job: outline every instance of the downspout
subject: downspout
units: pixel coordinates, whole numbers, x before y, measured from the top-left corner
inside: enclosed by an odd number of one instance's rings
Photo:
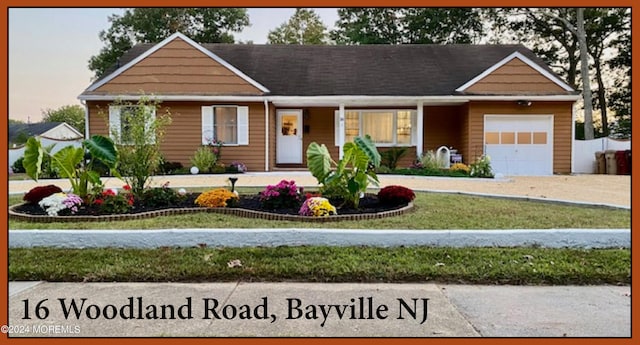
[[[268,172],[269,170],[269,109],[268,100],[266,99],[264,100],[265,116],[265,171]]]
[[[84,105],[85,109],[85,139],[88,139],[89,137],[89,108],[86,102],[87,101],[82,100],[79,102]]]

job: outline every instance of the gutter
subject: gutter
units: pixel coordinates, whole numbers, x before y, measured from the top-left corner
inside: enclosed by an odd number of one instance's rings
[[[433,103],[444,103],[451,102],[460,104],[475,101],[516,101],[525,99],[532,101],[576,101],[581,97],[578,95],[505,95],[501,96],[493,95],[467,95],[461,96],[455,95],[433,96],[389,96],[347,95],[319,96],[220,96],[195,95],[153,95],[153,98],[164,101],[215,101],[260,102],[268,101],[276,105],[287,104],[305,104],[314,105],[331,104],[336,105],[343,102],[347,105],[358,105],[369,104],[375,102],[401,104],[401,103],[414,105],[421,101],[426,104]],[[78,98],[85,101],[106,101],[118,99],[127,100],[137,100],[143,95],[80,95]]]

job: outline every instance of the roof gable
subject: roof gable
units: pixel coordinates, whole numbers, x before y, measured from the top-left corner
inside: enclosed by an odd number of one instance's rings
[[[516,51],[495,64],[461,86],[456,89],[457,92],[464,92],[469,90],[482,81],[501,68],[504,67],[515,60],[519,60],[529,67],[534,70],[565,91],[570,92],[575,91],[571,87],[562,81],[552,73],[545,69],[522,54],[520,52]]]
[[[161,49],[177,42],[184,42],[189,46],[194,48],[205,56],[211,59],[235,76],[263,93],[269,91],[266,87],[252,79],[244,73],[214,53],[206,49],[181,33],[175,33],[161,42],[148,48],[142,52],[138,52],[139,55],[133,57],[122,66],[118,68],[103,78],[91,85],[85,92],[89,92],[98,91],[107,84],[126,74],[126,73],[149,57],[160,54]]]
[[[35,136],[57,137],[54,132],[59,128],[63,128],[65,133],[69,133],[74,134],[74,137],[82,137],[83,135],[74,128],[65,122],[40,122],[38,123],[31,123],[27,124],[21,123],[13,124],[9,124],[8,129],[8,136],[9,142],[14,141],[22,132],[29,137]]]

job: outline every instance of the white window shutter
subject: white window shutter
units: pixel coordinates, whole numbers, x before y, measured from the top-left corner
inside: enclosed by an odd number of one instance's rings
[[[334,142],[335,146],[339,146],[339,110],[336,110],[334,113]]]
[[[202,129],[201,127],[202,145],[208,145],[214,138],[214,106],[202,106],[201,109]]]
[[[238,141],[238,145],[249,145],[249,110],[247,106],[237,106],[237,123],[238,125],[237,129],[238,131],[237,135]]]
[[[417,135],[418,131],[417,118],[417,112],[415,111],[411,111],[411,145],[417,145]]]
[[[120,123],[120,112],[121,108],[118,106],[109,106],[109,125],[108,134],[111,139],[115,141],[119,141]]]

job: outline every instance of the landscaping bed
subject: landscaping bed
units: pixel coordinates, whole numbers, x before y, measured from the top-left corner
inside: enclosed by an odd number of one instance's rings
[[[347,205],[337,208],[337,214],[329,217],[316,217],[302,216],[298,215],[300,207],[279,208],[269,209],[264,208],[260,195],[241,195],[232,206],[221,208],[208,208],[198,206],[194,201],[203,193],[186,193],[178,202],[167,205],[150,205],[140,200],[134,200],[132,207],[122,213],[105,213],[103,208],[96,204],[81,204],[72,216],[67,208],[57,216],[49,216],[45,210],[37,204],[29,203],[21,203],[10,208],[9,217],[13,219],[34,222],[66,222],[89,221],[124,220],[147,218],[168,215],[175,215],[202,212],[215,212],[253,218],[277,220],[320,221],[357,220],[386,217],[399,215],[413,208],[413,203],[406,203],[394,205],[382,204],[375,195],[368,194],[361,198],[358,208],[351,207]],[[331,200],[331,204],[342,205],[342,200]]]

